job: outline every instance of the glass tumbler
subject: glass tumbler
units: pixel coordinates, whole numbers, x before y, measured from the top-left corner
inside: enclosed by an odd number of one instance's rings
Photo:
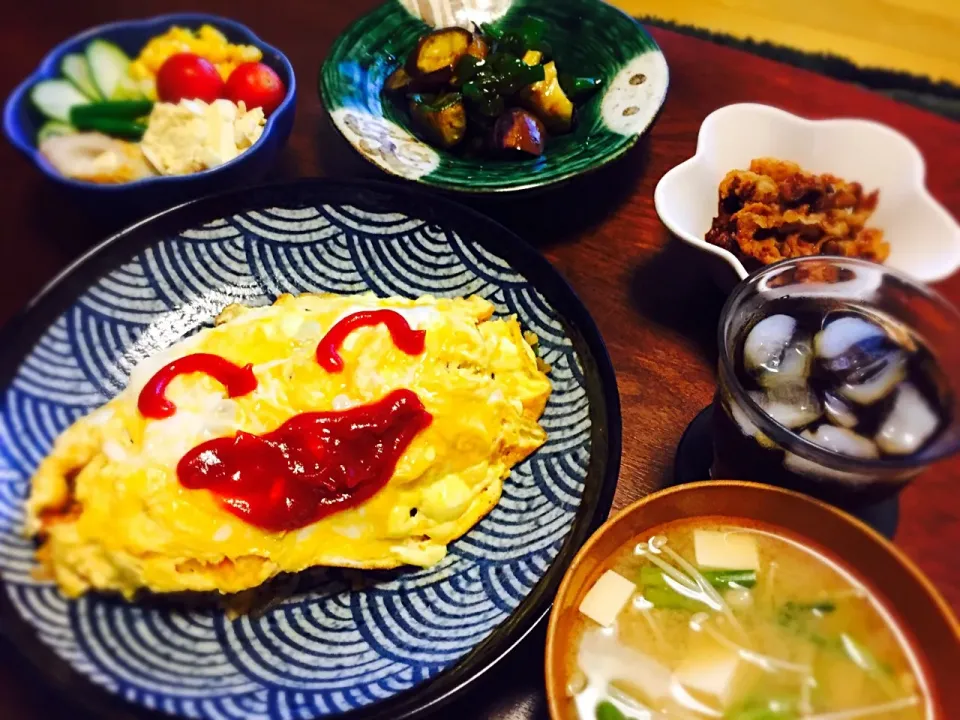
[[[736,287],[724,306],[719,325],[719,356],[718,385],[713,409],[714,451],[713,478],[754,480],[798,490],[841,506],[853,509],[892,496],[930,464],[960,450],[960,426],[957,415],[957,398],[960,391],[960,313],[944,298],[899,272],[859,259],[816,256],[792,259],[759,269]],[[745,336],[758,320],[789,302],[823,311],[853,311],[892,320],[892,325],[903,327],[928,348],[939,368],[939,394],[944,414],[938,433],[913,455],[867,459],[837,453],[813,442],[774,420],[750,394],[737,371],[736,360]]]

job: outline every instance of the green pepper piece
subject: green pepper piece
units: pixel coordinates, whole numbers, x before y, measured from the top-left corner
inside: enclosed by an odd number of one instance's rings
[[[503,75],[513,71],[522,63],[519,56],[510,52],[499,50],[489,56],[486,63],[489,67],[490,73],[494,75]]]
[[[531,49],[536,47],[542,39],[547,29],[547,23],[543,19],[531,16],[527,16],[521,24],[518,33],[522,39],[525,49]]]
[[[470,78],[464,81],[463,85],[470,83],[479,88],[484,88],[494,84],[495,77],[490,67],[489,62],[485,61],[482,65],[477,66],[475,74]]]
[[[488,61],[482,75],[482,84],[492,85],[496,91],[504,95],[510,95],[531,84],[544,79],[544,70],[542,65],[531,66],[526,64],[517,56],[507,52],[496,52]]]
[[[150,114],[154,105],[153,101],[105,101],[73,106],[70,111],[71,120],[74,124],[95,118],[107,118],[133,120]]]
[[[543,65],[528,66],[524,65],[518,72],[511,87],[511,93],[545,79],[545,73]]]
[[[119,118],[101,117],[84,117],[75,119],[73,124],[78,130],[97,131],[107,135],[135,140],[139,140],[147,129],[145,124],[131,120]]]
[[[478,102],[483,99],[484,94],[480,84],[477,80],[471,80],[464,83],[461,88],[464,97],[473,102]]]
[[[602,84],[602,80],[598,78],[588,77],[577,77],[566,74],[561,74],[558,78],[561,88],[568,97],[572,100],[580,100],[590,95]]]
[[[478,106],[478,110],[484,115],[488,117],[496,117],[503,113],[505,109],[505,104],[503,98],[497,95],[486,95],[482,102]]]
[[[518,31],[506,31],[497,43],[497,50],[509,53],[517,56],[521,56],[525,53],[526,47],[523,37]]]
[[[523,68],[527,67],[520,58],[510,54],[502,53],[498,53],[491,65],[493,71],[496,79],[496,88],[500,93],[507,94],[511,94],[520,88],[516,84]]]
[[[626,716],[615,706],[610,702],[605,700],[599,703],[596,707],[595,712],[596,720],[626,720]]]
[[[505,106],[503,98],[498,94],[495,87],[489,84],[481,84],[478,78],[464,84],[461,89],[464,97],[468,99],[479,114],[491,117],[497,116],[503,112]]]
[[[415,94],[410,96],[411,100],[428,112],[437,112],[461,100],[462,97],[460,93],[451,92],[443,94],[434,98],[425,94]]]
[[[537,46],[531,49],[538,50],[541,54],[541,64],[545,64],[555,59],[552,46],[548,41],[540,41]]]
[[[496,41],[501,39],[503,35],[503,32],[489,23],[481,23],[479,26],[481,33],[490,38]]]
[[[453,76],[450,81],[450,84],[456,87],[460,87],[466,82],[471,80],[478,75],[479,71],[485,65],[484,61],[472,55],[467,54],[460,59],[455,67]]]

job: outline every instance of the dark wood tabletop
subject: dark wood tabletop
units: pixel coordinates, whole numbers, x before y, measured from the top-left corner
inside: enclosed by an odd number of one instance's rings
[[[611,167],[559,189],[532,197],[469,202],[536,244],[572,284],[598,322],[615,365],[623,409],[623,459],[614,510],[658,488],[671,476],[675,449],[688,422],[710,402],[715,385],[715,328],[724,297],[713,285],[695,253],[671,238],[656,216],[652,191],[663,173],[694,153],[698,127],[707,114],[725,104],[748,101],[772,104],[810,117],[861,116],[884,122],[912,137],[928,161],[928,187],[955,217],[960,213],[960,125],[846,84],[672,32],[652,30],[669,63],[671,78],[667,102],[653,130],[629,155]],[[317,71],[335,37],[356,17],[376,5],[378,0],[207,0],[203,3],[168,0],[90,0],[80,3],[31,0],[8,5],[0,29],[0,94],[7,95],[53,45],[87,27],[129,16],[198,9],[236,18],[287,53],[297,73],[300,90],[295,127],[290,142],[270,179],[308,176],[381,178],[380,173],[354,155],[329,124],[315,90]],[[0,323],[9,319],[68,262],[118,227],[114,221],[91,218],[65,198],[6,143],[0,143],[0,165],[4,176],[0,201],[0,267],[4,272],[0,294]],[[903,493],[897,542],[939,588],[955,611],[960,603],[960,458],[932,467]],[[539,629],[452,705],[439,712],[443,718],[546,718],[542,673],[543,629]],[[62,698],[52,697],[6,648],[0,652],[0,716],[18,720],[84,718]],[[960,304],[960,274],[936,286],[947,297]]]

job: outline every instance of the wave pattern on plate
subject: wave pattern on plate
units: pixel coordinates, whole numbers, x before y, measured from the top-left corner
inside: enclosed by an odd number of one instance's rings
[[[9,599],[46,645],[90,680],[134,703],[174,715],[215,720],[294,719],[329,715],[377,702],[432,678],[484,640],[533,589],[557,554],[578,509],[590,456],[590,418],[582,370],[563,325],[545,298],[499,256],[453,233],[403,214],[372,213],[356,207],[323,205],[268,208],[227,217],[159,240],[125,264],[98,279],[40,338],[3,394],[0,415],[0,567]],[[295,593],[261,616],[228,620],[223,613],[129,604],[93,594],[73,603],[33,576],[33,545],[20,535],[29,478],[59,432],[121,390],[136,362],[205,326],[228,303],[264,304],[281,293],[319,292],[454,296],[480,294],[495,303],[497,316],[514,314],[540,338],[541,357],[552,366],[554,390],[543,417],[550,441],[508,477],[500,504],[470,532],[451,546],[448,557],[434,568],[374,574],[324,568],[304,575]]]

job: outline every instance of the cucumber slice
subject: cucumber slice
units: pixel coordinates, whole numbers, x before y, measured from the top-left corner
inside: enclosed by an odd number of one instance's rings
[[[71,83],[65,79],[40,81],[30,91],[31,100],[40,112],[50,119],[68,123],[70,118],[70,109],[76,105],[88,104],[91,100],[82,93]]]
[[[87,47],[85,53],[94,82],[102,97],[107,100],[114,99],[125,78],[129,77],[129,67],[131,60],[117,45],[101,39],[90,41]]]
[[[61,62],[61,71],[65,78],[92,100],[98,100],[103,99],[93,81],[87,61],[84,55],[78,53],[66,55]]]
[[[112,100],[136,101],[146,99],[139,83],[128,75],[124,75],[121,79],[114,94]]]
[[[37,139],[38,144],[49,138],[58,136],[74,134],[78,132],[76,128],[69,124],[57,121],[49,120],[38,130]]]
[[[147,77],[134,82],[141,97],[145,99],[153,100],[157,100],[155,77]]]

